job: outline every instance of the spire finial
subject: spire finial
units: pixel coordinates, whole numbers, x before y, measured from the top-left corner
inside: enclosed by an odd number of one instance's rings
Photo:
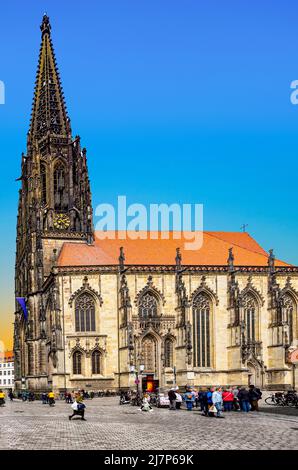
[[[181,270],[182,258],[179,246],[177,249],[176,247],[176,259],[175,257],[176,265],[176,271],[179,272]]]
[[[234,261],[233,248],[231,248],[233,247],[229,248],[229,255],[227,261],[229,267],[229,271],[234,271]]]
[[[274,274],[275,270],[275,256],[272,248],[271,250],[270,248],[269,253],[268,262],[269,270],[270,274]]]
[[[119,266],[120,272],[123,272],[124,270],[125,256],[124,252],[124,248],[122,247],[120,247],[120,255],[118,259],[119,259]]]
[[[47,14],[48,13],[44,13],[42,21],[40,28],[42,32],[42,36],[43,35],[46,33],[50,34],[51,30],[50,20]]]

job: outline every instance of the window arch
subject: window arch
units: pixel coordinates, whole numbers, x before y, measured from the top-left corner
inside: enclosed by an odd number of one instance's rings
[[[100,351],[96,350],[92,353],[91,359],[92,361],[92,374],[100,374],[101,372],[101,355]]]
[[[165,368],[166,367],[173,367],[173,340],[170,338],[166,338],[164,346]]]
[[[65,168],[62,162],[58,162],[55,167],[54,174],[54,200],[55,210],[61,210],[65,209],[64,199],[65,191]]]
[[[88,293],[84,293],[77,298],[75,302],[75,332],[85,332],[96,331],[95,312],[95,302],[92,296]]]
[[[139,302],[139,307],[138,309],[139,313],[139,317],[142,319],[148,319],[154,317],[156,317],[158,313],[158,301],[156,297],[153,293],[149,292],[148,292],[143,295],[142,296]]]
[[[211,319],[210,321],[211,309],[211,301],[208,295],[204,292],[200,292],[195,298],[193,304],[193,358],[195,367],[211,367],[211,348],[210,327]]]
[[[80,351],[76,351],[73,355],[73,374],[76,375],[81,375],[82,373],[82,354]]]
[[[40,172],[41,190],[41,200],[42,204],[46,204],[47,202],[47,183],[46,170],[46,166],[43,162],[40,167]]]
[[[255,342],[257,339],[257,331],[258,309],[258,304],[255,298],[251,293],[247,293],[243,299],[244,321],[245,321],[246,335],[247,342]]]
[[[289,341],[290,345],[293,341],[294,335],[294,302],[292,296],[288,294],[285,294],[282,298],[283,317],[284,321],[288,324],[289,328]]]

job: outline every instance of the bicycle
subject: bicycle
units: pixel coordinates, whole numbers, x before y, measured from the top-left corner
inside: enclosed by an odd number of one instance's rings
[[[283,393],[281,392],[276,392],[278,393],[274,393],[265,399],[265,403],[269,405],[280,406],[286,406],[287,404]]]

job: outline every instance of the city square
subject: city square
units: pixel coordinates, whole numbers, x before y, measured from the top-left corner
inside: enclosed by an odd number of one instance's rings
[[[260,413],[248,412],[250,413],[235,412],[225,413],[225,419],[220,419],[204,417],[196,408],[191,412],[184,410],[170,411],[166,408],[153,408],[152,412],[141,412],[138,407],[129,405],[119,406],[119,397],[104,397],[86,401],[86,422],[76,418],[69,422],[68,416],[72,413],[70,406],[63,401],[56,401],[55,407],[44,406],[40,401],[24,402],[17,400],[11,403],[7,400],[5,408],[0,408],[0,450],[146,450],[175,450],[179,451],[198,450],[298,450],[298,409],[290,410],[292,414],[286,415],[284,410],[273,409],[262,403]]]

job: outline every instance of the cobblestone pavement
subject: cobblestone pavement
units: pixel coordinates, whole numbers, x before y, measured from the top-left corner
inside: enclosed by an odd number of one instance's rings
[[[155,409],[150,413],[142,412],[130,405],[118,406],[118,398],[98,398],[87,401],[86,422],[76,418],[72,421],[67,420],[71,411],[70,406],[62,402],[56,402],[56,406],[52,408],[37,401],[32,403],[15,401],[0,409],[0,449],[72,449],[131,450],[135,449],[156,450],[235,449],[298,449],[298,410],[296,416],[284,416],[263,412],[253,412],[247,413],[235,412],[225,413],[225,419],[206,418],[197,410],[190,412],[184,410],[170,411],[166,409]]]

